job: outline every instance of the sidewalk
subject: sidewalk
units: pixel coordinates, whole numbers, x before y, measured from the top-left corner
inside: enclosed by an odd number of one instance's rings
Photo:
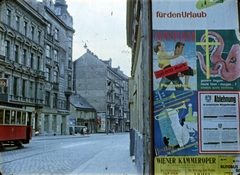
[[[83,138],[88,137],[92,134],[87,134],[83,135],[79,134],[74,134],[76,135],[55,135],[57,136],[51,135],[41,135],[33,136],[31,139],[31,141],[42,140],[48,140],[59,139],[63,139],[78,138]]]

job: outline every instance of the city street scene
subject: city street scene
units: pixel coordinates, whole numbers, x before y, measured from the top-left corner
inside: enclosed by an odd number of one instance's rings
[[[40,0],[0,0],[0,175],[59,175],[83,175],[88,174],[133,175],[240,175],[240,28],[240,0]]]
[[[129,154],[129,133],[123,132],[125,133],[105,134],[99,134],[83,135],[77,134],[74,136],[37,136],[32,139],[29,144],[23,145],[23,147],[18,148],[15,146],[1,148],[1,156],[0,160],[1,164],[1,173],[5,175],[31,175],[39,174],[48,175],[61,175],[66,174],[71,175],[102,174],[133,175],[137,174],[137,169]]]
[[[130,74],[131,50],[126,42],[126,0],[113,2],[93,0],[89,1],[81,0],[0,0],[0,175],[15,175],[20,174],[24,175],[51,174],[124,174],[137,174],[134,156],[130,154],[130,120],[128,104],[128,81]]]

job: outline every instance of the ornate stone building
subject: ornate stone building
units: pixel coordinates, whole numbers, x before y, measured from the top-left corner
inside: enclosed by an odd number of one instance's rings
[[[67,3],[63,0],[56,0],[55,4],[50,0],[43,0],[42,2],[30,0],[17,0],[15,1],[0,1],[0,8],[0,78],[6,78],[8,81],[8,87],[0,87],[0,105],[24,108],[33,111],[33,135],[37,129],[43,134],[68,134],[68,118],[70,111],[70,96],[72,93],[72,40],[74,31],[72,18],[67,11]]]
[[[30,6],[29,4],[22,0],[18,0],[14,1],[1,1],[0,4],[0,72],[0,78],[6,78],[8,81],[8,87],[0,87],[0,105],[23,108],[33,111],[33,130],[38,130],[41,126],[38,122],[42,112],[42,108],[44,107],[44,95],[45,77],[44,73],[45,57],[45,30],[48,24],[47,20]]]
[[[44,108],[42,109],[41,120],[41,126],[42,124],[41,132],[45,134],[50,134],[54,133],[59,134],[69,134],[68,124],[69,126],[70,102],[70,96],[72,93],[72,44],[74,29],[72,28],[73,24],[73,20],[70,14],[68,13],[67,8],[68,7],[65,0],[56,0],[54,5],[53,0],[43,0],[42,2],[30,0],[27,0],[29,4],[43,16],[47,21],[47,25],[45,33],[45,40],[44,44],[45,54],[44,70],[46,78],[44,89],[44,95],[45,99],[44,104]]]

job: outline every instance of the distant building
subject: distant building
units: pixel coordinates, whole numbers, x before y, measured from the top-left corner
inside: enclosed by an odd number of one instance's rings
[[[96,132],[97,126],[97,111],[82,97],[78,94],[72,94],[70,97],[70,111],[69,122],[69,126],[86,126],[89,130],[90,133],[92,133]]]
[[[73,62],[73,87],[75,92],[80,95],[85,99],[96,109],[98,117],[98,123],[97,132],[108,132],[113,129],[118,132],[128,131],[129,125],[129,112],[127,104],[128,104],[127,96],[128,78],[121,70],[120,72],[120,67],[116,68],[112,68],[111,62],[112,62],[111,58],[106,61],[101,60],[89,50],[87,48],[87,52],[79,58]]]

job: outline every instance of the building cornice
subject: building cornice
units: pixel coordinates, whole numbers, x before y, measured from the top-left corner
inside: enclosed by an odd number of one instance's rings
[[[44,7],[49,14],[50,14],[59,22],[68,30],[73,31],[71,32],[75,33],[75,30],[67,25],[56,15],[55,14],[55,13],[51,11],[53,10],[51,10],[46,6],[44,6]]]
[[[25,1],[23,0],[19,0],[15,1],[17,3],[24,9],[31,13],[33,16],[34,17],[42,23],[42,24],[47,25],[47,22],[45,18],[39,13],[30,5]]]

